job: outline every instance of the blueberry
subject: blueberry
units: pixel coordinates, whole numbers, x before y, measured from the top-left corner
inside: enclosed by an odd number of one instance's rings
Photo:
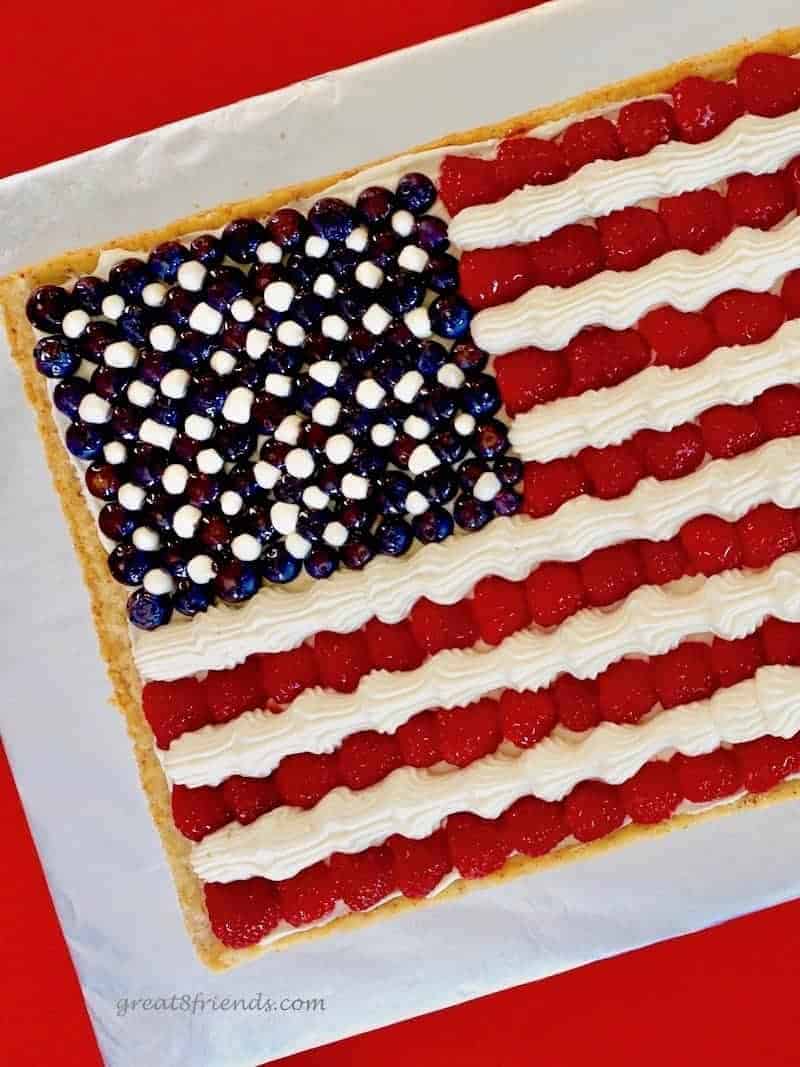
[[[341,558],[346,567],[353,570],[360,570],[375,556],[375,550],[370,535],[362,533],[350,539],[341,549]]]
[[[183,405],[179,402],[163,396],[157,396],[147,411],[148,416],[165,426],[175,429],[183,422],[184,416]]]
[[[289,407],[278,399],[262,392],[256,399],[251,409],[251,421],[260,434],[272,434],[281,422],[289,413]]]
[[[174,608],[182,614],[191,617],[201,612],[205,612],[213,601],[213,591],[211,583],[204,585],[198,585],[187,579],[183,579],[177,583],[177,587],[173,600]]]
[[[336,250],[325,262],[325,267],[334,277],[339,282],[349,280],[353,277],[355,270],[361,259],[360,255],[353,250],[344,247]]]
[[[186,490],[188,502],[201,509],[209,506],[219,498],[222,490],[219,480],[212,475],[199,472],[192,472],[187,479]]]
[[[333,499],[337,499],[340,495],[340,475],[339,470],[334,464],[324,464],[317,470],[316,481],[316,486]]]
[[[354,501],[347,504],[342,510],[339,516],[339,521],[349,530],[362,532],[368,530],[372,524],[373,520],[373,515],[371,509],[364,504]]]
[[[508,430],[504,423],[496,419],[490,419],[479,424],[475,433],[473,441],[473,449],[477,455],[487,459],[495,459],[509,449]]]
[[[306,482],[297,479],[288,474],[284,474],[275,485],[273,489],[273,493],[276,499],[283,502],[298,504],[301,502],[303,492],[306,486]]]
[[[330,241],[344,241],[356,226],[356,217],[353,208],[342,199],[331,197],[324,197],[315,203],[309,212],[308,219],[310,225],[315,232]]]
[[[91,460],[98,458],[101,454],[106,438],[106,434],[102,428],[75,421],[68,428],[65,437],[67,447],[70,453],[80,459]]]
[[[129,368],[113,368],[106,365],[101,365],[96,368],[91,377],[91,388],[97,394],[108,400],[113,400],[119,398],[125,390],[133,377],[133,370]]]
[[[198,453],[205,444],[183,433],[178,433],[173,440],[172,447],[172,453],[176,461],[180,462],[188,466],[193,464]]]
[[[376,227],[387,221],[395,209],[395,197],[388,189],[378,186],[374,186],[363,190],[358,196],[356,204],[357,209],[371,227]]]
[[[437,216],[424,215],[417,220],[414,235],[414,243],[421,247],[431,255],[446,251],[449,246],[448,228],[446,222]]]
[[[270,582],[284,584],[291,582],[300,572],[302,565],[301,561],[290,555],[282,545],[274,545],[267,548],[263,554],[260,561],[263,577]]]
[[[342,286],[335,296],[335,305],[339,314],[350,323],[359,323],[367,309],[373,301],[373,296],[371,292],[357,286]]]
[[[497,461],[494,466],[494,471],[498,478],[504,486],[511,487],[517,484],[523,479],[524,469],[522,462],[515,457],[506,456]]]
[[[194,552],[192,546],[183,542],[176,542],[168,545],[161,551],[161,564],[177,579],[187,579],[187,565]]]
[[[308,227],[305,217],[299,212],[290,208],[279,209],[268,221],[266,227],[268,238],[278,245],[285,251],[294,250],[301,245],[308,231]]]
[[[413,350],[418,342],[404,322],[393,322],[385,332],[383,336],[383,342],[386,348],[403,352],[407,350]]]
[[[404,468],[408,466],[410,455],[417,446],[419,442],[408,434],[404,433],[398,435],[393,442],[391,446],[391,456],[393,461],[399,466]]]
[[[397,187],[396,198],[398,205],[415,215],[424,214],[433,204],[437,197],[437,190],[431,179],[422,173],[414,172],[406,175],[401,179]]]
[[[313,408],[318,402],[329,394],[329,390],[326,386],[312,378],[308,378],[303,380],[300,387],[295,396],[295,404],[304,414],[310,414]]]
[[[267,238],[264,228],[256,219],[248,218],[241,218],[232,221],[224,229],[222,235],[222,241],[225,252],[230,258],[237,262],[242,263],[253,262],[256,258],[256,248]]]
[[[252,464],[245,462],[238,462],[225,474],[225,490],[231,490],[236,492],[245,500],[258,492],[259,488],[254,476]],[[215,439],[215,445],[219,443]]]
[[[69,341],[61,337],[49,336],[39,340],[34,349],[34,357],[37,369],[42,375],[54,379],[63,379],[73,374],[79,365],[80,359],[74,345]]]
[[[86,487],[92,496],[105,501],[110,501],[115,499],[123,480],[119,466],[101,462],[95,462],[88,467],[84,475]]]
[[[282,273],[286,280],[294,287],[297,292],[306,292],[310,290],[319,272],[319,261],[306,257],[297,251],[288,256]]]
[[[221,413],[228,391],[223,381],[211,374],[198,374],[190,388],[186,400],[187,408],[191,413],[213,418]]]
[[[434,505],[421,515],[415,517],[412,522],[413,531],[418,540],[424,543],[441,542],[452,534],[454,527],[454,521],[452,515],[442,507]]]
[[[231,558],[220,565],[213,583],[215,592],[225,603],[239,603],[252,598],[261,586],[261,576],[258,569],[255,565]]]
[[[150,385],[157,386],[165,375],[173,366],[171,358],[165,353],[146,348],[142,353],[136,368],[138,378]]]
[[[162,311],[168,322],[178,329],[187,328],[191,313],[198,301],[198,295],[177,287],[171,289],[167,292]]]
[[[53,394],[53,400],[56,407],[61,413],[72,419],[76,417],[81,400],[89,390],[89,384],[82,379],[74,377],[59,381],[56,385]]]
[[[207,360],[216,346],[213,340],[206,335],[194,330],[186,329],[179,335],[173,355],[177,364],[183,368],[191,371]]]
[[[101,361],[106,348],[111,343],[121,339],[121,335],[115,325],[107,322],[99,321],[90,322],[77,342],[77,350],[83,358],[96,363]]]
[[[236,354],[244,352],[248,333],[252,324],[234,323],[227,323],[218,337],[213,347],[221,349]]]
[[[139,430],[145,414],[140,410],[124,404],[117,404],[112,407],[111,426],[114,437],[126,442],[137,441]]]
[[[230,543],[232,536],[230,528],[225,519],[218,515],[204,515],[200,520],[196,533],[197,539],[204,548],[212,552],[219,552]]]
[[[237,463],[248,458],[254,453],[257,441],[255,433],[251,427],[243,427],[228,425],[218,430],[214,437],[214,447],[223,457],[228,462]]]
[[[347,401],[353,396],[357,387],[363,376],[356,367],[345,366],[340,372],[336,381],[333,391],[335,397],[342,401]]]
[[[320,544],[313,547],[304,561],[304,565],[307,572],[314,579],[326,579],[339,567],[339,558],[337,553],[331,546]]]
[[[154,248],[148,257],[148,264],[151,272],[155,278],[166,283],[174,283],[179,266],[190,257],[188,250],[176,240],[163,242]]]
[[[405,362],[400,358],[394,358],[388,357],[380,360],[375,366],[373,372],[374,377],[388,393],[396,385],[406,372]]]
[[[458,481],[456,473],[449,467],[441,466],[416,478],[415,487],[433,503],[444,504],[454,497],[458,488]]]
[[[400,515],[405,513],[405,504],[406,498],[413,487],[412,479],[407,475],[398,471],[389,471],[382,478],[380,484],[381,491],[379,499],[382,506],[383,514]]]
[[[54,285],[45,285],[35,289],[26,302],[26,314],[29,320],[34,326],[43,331],[54,332],[60,331],[64,316],[74,307],[75,303],[71,294],[64,288]]]
[[[139,628],[147,630],[153,630],[167,623],[171,618],[173,609],[172,600],[168,595],[156,596],[143,589],[138,589],[131,594],[127,602],[127,613],[132,624]]]
[[[379,551],[387,555],[396,556],[403,555],[410,548],[413,538],[411,526],[400,518],[393,518],[382,521],[375,534],[375,540]]]
[[[373,234],[367,249],[367,258],[375,263],[385,271],[391,270],[394,266],[400,250],[400,244],[396,235],[392,231],[384,230]]]
[[[424,377],[434,377],[443,364],[448,360],[448,352],[440,343],[430,340],[421,342],[417,350],[415,366]]]
[[[419,404],[419,413],[428,421],[433,424],[443,421],[450,421],[454,416],[458,406],[458,395],[456,391],[436,385],[429,388]]]
[[[451,350],[450,356],[452,361],[467,375],[478,373],[484,369],[488,362],[488,355],[470,342],[466,341],[456,343]]]
[[[101,531],[104,535],[114,541],[122,541],[132,534],[137,525],[137,519],[133,514],[125,509],[117,502],[112,502],[104,505],[100,512],[98,518],[98,524]]]
[[[461,488],[470,493],[471,493],[478,480],[487,470],[487,466],[479,460],[473,459],[465,462],[458,468],[458,480]]]
[[[432,256],[428,264],[426,275],[429,288],[440,294],[457,290],[459,283],[459,273],[458,262],[453,256],[446,253],[441,253]]]
[[[193,239],[189,246],[192,258],[196,259],[208,268],[221,264],[224,258],[224,248],[220,238],[210,234],[203,234]]]
[[[493,501],[494,508],[497,515],[504,516],[512,515],[519,511],[522,505],[522,498],[520,494],[512,489],[507,488],[500,491],[495,497]]]
[[[472,315],[470,308],[460,296],[453,294],[448,294],[435,299],[429,309],[430,320],[433,331],[440,336],[450,339],[461,338],[468,330]]]
[[[262,445],[260,450],[259,457],[274,466],[280,469],[284,469],[286,457],[291,447],[283,442],[275,440],[267,440]]]
[[[310,542],[315,543],[321,539],[323,530],[327,520],[330,516],[326,512],[314,511],[310,511],[306,508],[302,508],[298,516],[296,529],[297,533]]]
[[[160,485],[161,477],[169,461],[167,453],[162,449],[142,442],[138,442],[131,447],[130,468],[130,479],[136,484],[146,489],[156,485]]]
[[[103,301],[110,292],[110,288],[105,280],[94,276],[85,276],[78,279],[73,287],[72,295],[77,305],[91,315],[100,315]]]
[[[298,323],[307,331],[313,330],[320,322],[327,309],[322,299],[315,294],[311,293],[302,296],[294,300],[291,309],[291,318]]]
[[[134,586],[141,585],[145,574],[153,565],[153,559],[152,554],[143,552],[131,544],[118,544],[108,556],[108,566],[113,577],[120,583]]]
[[[280,265],[272,264],[267,264],[256,262],[250,268],[246,277],[246,291],[253,300],[260,300],[267,285],[285,278],[285,274]]]
[[[270,506],[252,502],[248,502],[240,514],[237,528],[242,532],[249,533],[256,537],[262,544],[266,544],[275,539],[275,531],[270,518]]]
[[[370,366],[377,358],[381,345],[380,340],[360,326],[351,330],[345,352],[345,358],[347,362],[356,367],[362,368]]]
[[[266,372],[283,374],[291,376],[298,372],[304,360],[303,349],[299,347],[288,348],[273,340],[272,347],[265,362]]]
[[[472,531],[480,529],[486,525],[492,517],[493,511],[492,506],[467,494],[462,494],[455,503],[453,511],[455,522],[464,529]]]
[[[209,272],[204,293],[204,301],[224,314],[234,301],[246,293],[247,287],[245,279],[241,272],[232,267],[217,267]]]
[[[148,525],[157,529],[167,536],[173,536],[172,524],[173,518],[180,502],[176,497],[167,494],[158,486],[153,485],[149,489],[145,498],[145,504],[141,514],[142,520]]]
[[[144,345],[147,341],[150,330],[154,323],[153,314],[146,309],[137,305],[129,304],[125,308],[117,323],[118,328],[125,339],[137,346]]]
[[[109,284],[114,291],[122,294],[129,303],[140,299],[142,289],[153,279],[146,264],[135,258],[128,258],[115,265],[109,272]]]
[[[433,434],[429,439],[429,443],[434,452],[445,464],[454,465],[464,458],[467,448],[465,439],[450,429],[442,429]]]
[[[367,434],[376,420],[376,412],[363,408],[356,404],[348,404],[343,405],[338,427],[341,432],[353,439],[360,439]]]
[[[379,475],[386,467],[388,458],[383,450],[377,450],[370,446],[359,446],[354,451],[349,462],[350,469],[357,475],[371,479]]]
[[[302,447],[307,449],[318,455],[322,452],[330,435],[328,428],[313,422],[308,422],[303,425],[298,443]]]
[[[424,282],[417,276],[404,272],[399,272],[390,284],[381,287],[379,302],[392,314],[398,316],[406,313],[419,306],[423,301],[426,290]]]
[[[495,378],[486,374],[479,374],[477,377],[467,382],[462,391],[462,402],[465,409],[476,418],[493,415],[501,406],[501,402],[497,385]]]

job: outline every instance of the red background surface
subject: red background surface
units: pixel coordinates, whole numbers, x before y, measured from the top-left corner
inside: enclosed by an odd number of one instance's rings
[[[122,5],[88,0],[76,5],[46,1],[5,6],[0,91],[5,118],[0,147],[0,175],[16,172],[203,110],[527,7],[516,0],[405,0],[400,5],[348,0],[294,6],[291,32],[265,2]],[[796,981],[800,972],[800,901],[706,931],[281,1061],[284,1067],[438,1066],[444,1058],[465,1067],[526,1064],[634,1063],[652,1066],[701,1063],[798,1065]],[[82,997],[3,753],[0,748],[0,810],[5,837],[0,887],[2,1034],[2,1061],[13,1067],[59,1062],[60,1067],[92,1067],[101,1063]]]

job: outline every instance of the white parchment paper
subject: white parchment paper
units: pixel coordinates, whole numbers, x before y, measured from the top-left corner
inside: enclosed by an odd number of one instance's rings
[[[87,599],[15,371],[8,360],[0,359],[0,416],[4,453],[0,505],[3,538],[5,608],[0,618],[5,680],[0,716],[4,740],[106,1061],[112,1067],[193,1065],[245,1067],[720,921],[800,894],[800,805],[787,804],[710,824],[430,909],[263,959],[224,976],[211,976],[196,962],[185,935],[165,862],[141,794],[121,719],[107,704],[108,687],[90,625]],[[194,209],[347,167],[440,135],[495,119],[798,20],[793,0],[756,4],[743,0],[629,0],[560,1],[518,16],[247,101],[0,182],[0,273],[60,251],[167,221]],[[174,1010],[123,1009],[121,1001],[175,995],[272,999],[277,1010]],[[283,998],[324,998],[325,1011],[280,1011]]]

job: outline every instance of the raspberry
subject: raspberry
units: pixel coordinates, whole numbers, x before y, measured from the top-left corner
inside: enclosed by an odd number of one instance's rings
[[[615,385],[643,369],[650,361],[650,355],[639,334],[632,330],[613,331],[605,327],[591,327],[576,335],[567,347],[566,352],[570,373],[571,389],[573,393]]]
[[[754,53],[744,58],[738,68],[736,80],[738,88],[747,110],[754,114],[771,117],[785,114],[800,107],[800,61],[792,57],[767,53]]]
[[[739,682],[752,677],[763,662],[763,653],[759,636],[755,634],[743,638],[727,640],[716,636],[710,647],[711,665],[713,672],[718,676],[720,687],[729,687]]]
[[[439,830],[430,836],[420,840],[407,838],[399,834],[392,835],[387,842],[387,846],[392,854],[394,862],[394,871],[397,887],[406,897],[413,898],[423,897],[432,891],[452,868],[444,830]]]
[[[227,883],[208,883],[204,885],[205,900],[213,933],[226,946],[239,949],[258,943],[272,931],[280,920],[280,908],[275,884],[263,878],[254,877],[249,879]]]
[[[462,648],[472,646],[478,640],[478,631],[471,614],[468,602],[464,601],[451,605],[442,605],[434,603],[422,597],[413,607],[409,620],[414,638],[418,646],[428,655],[432,655],[444,649]]]
[[[474,157],[449,155],[444,157],[439,172],[439,193],[450,215],[454,216],[463,209],[474,205],[494,202],[502,195],[497,178],[495,165],[490,161]]]
[[[694,803],[705,803],[734,794],[741,788],[741,774],[732,753],[728,750],[719,749],[710,753],[692,757],[677,754],[672,761],[676,771],[680,792],[686,799]]]
[[[790,183],[783,173],[753,175],[746,172],[729,178],[727,189],[727,201],[733,220],[736,225],[765,230],[771,229],[795,207]]]
[[[530,347],[496,358],[494,368],[505,409],[510,416],[530,410],[535,405],[553,400],[563,395],[567,390],[569,379],[567,364],[561,355],[543,351],[537,348]]]
[[[649,664],[646,660],[632,659],[622,659],[612,664],[599,674],[596,680],[598,699],[602,717],[607,721],[619,724],[635,724],[652,709],[656,702],[656,696]]]
[[[597,550],[581,561],[579,567],[588,603],[595,607],[607,606],[625,597],[642,583],[644,578],[642,564],[635,547],[631,544],[622,544]]]
[[[800,156],[797,156],[787,165],[785,173],[797,205],[800,207]],[[798,272],[792,272],[794,275]]]
[[[641,824],[651,824],[660,822],[670,817],[680,802],[681,796],[676,772],[669,762],[653,761],[643,765],[637,773],[620,786],[620,795],[627,815],[635,822]]]
[[[586,448],[579,453],[578,459],[587,475],[591,494],[602,499],[611,499],[628,495],[645,472],[638,454],[629,443],[601,448]]]
[[[741,550],[735,526],[715,516],[705,515],[689,521],[681,528],[680,537],[691,565],[700,573],[709,576],[741,565]]]
[[[780,664],[796,666],[800,666],[800,624],[769,617],[764,622],[761,629],[761,638],[765,662],[769,664]]]
[[[660,480],[670,480],[683,477],[698,467],[704,458],[705,448],[701,431],[694,423],[686,423],[668,431],[645,430],[636,435],[636,442],[642,453],[646,473]]]
[[[677,537],[667,541],[657,542],[639,541],[639,551],[644,570],[646,584],[662,585],[680,578],[686,573],[688,562],[680,540]]]
[[[460,291],[473,309],[479,310],[512,301],[530,289],[533,283],[532,259],[529,245],[512,245],[502,248],[465,251],[461,258],[459,267]]]
[[[144,687],[142,697],[144,714],[156,739],[157,747],[167,749],[172,741],[184,733],[196,730],[208,724],[212,720],[202,685],[193,677],[170,682],[149,682]]]
[[[576,839],[582,842],[587,842],[603,837],[621,826],[625,818],[625,813],[618,791],[615,787],[599,781],[587,781],[578,784],[566,798],[564,808],[566,821],[569,829]]]
[[[606,268],[617,271],[630,271],[638,269],[669,250],[669,242],[666,231],[657,213],[641,207],[629,207],[612,213],[597,220],[597,226],[603,248]]]
[[[495,751],[501,740],[498,704],[493,700],[484,699],[465,706],[448,709],[437,709],[435,713],[442,758],[455,766],[463,767]]]
[[[789,385],[772,387],[755,400],[755,414],[769,439],[800,434],[800,387]]]
[[[392,853],[386,846],[369,848],[359,853],[354,854],[334,853],[330,861],[330,870],[338,889],[338,894],[346,905],[353,911],[361,911],[373,907],[396,888]]]
[[[500,712],[503,736],[514,744],[521,748],[529,748],[551,732],[558,720],[556,706],[551,695],[546,690],[518,692],[509,689],[504,691],[500,700]]]
[[[798,537],[794,524],[794,516],[792,511],[782,509],[771,503],[765,503],[755,508],[737,522],[736,526],[742,548],[742,559],[745,566],[756,568],[767,566],[780,556],[798,549]]]
[[[748,792],[755,793],[766,792],[798,769],[797,751],[795,746],[781,738],[767,736],[736,745],[734,751],[734,756],[741,772],[743,786]]]
[[[525,136],[510,137],[501,142],[497,150],[496,163],[497,181],[504,195],[526,185],[548,185],[562,180],[567,176],[568,168],[564,154],[560,146],[554,141]]]
[[[259,708],[263,703],[261,671],[257,657],[250,657],[235,668],[226,670],[210,671],[205,680],[206,697],[213,721],[219,723],[229,721],[247,710]]]
[[[618,134],[626,155],[630,157],[644,155],[657,145],[666,143],[676,136],[676,128],[673,110],[669,104],[661,100],[639,100],[625,105],[620,110],[617,120]]]
[[[707,646],[698,642],[687,642],[674,649],[651,660],[652,673],[658,698],[663,708],[669,708],[708,698],[715,689],[715,678],[712,667],[710,652]]]
[[[588,163],[598,159],[617,160],[623,157],[623,149],[615,126],[609,119],[602,117],[595,117],[576,122],[567,127],[561,138],[561,146],[571,171],[576,171]]]
[[[294,926],[301,926],[314,922],[333,911],[337,897],[335,880],[328,866],[321,861],[289,878],[276,883],[281,912],[284,920]]]
[[[435,714],[431,711],[423,711],[412,717],[409,721],[398,728],[395,735],[405,765],[416,767],[428,767],[442,759]]]
[[[181,785],[175,785],[172,790],[171,805],[174,824],[186,838],[196,842],[230,822],[233,816],[225,800],[222,786],[203,786],[192,788]]]
[[[700,415],[699,421],[705,447],[713,458],[728,458],[752,450],[764,441],[765,436],[752,405],[738,407],[733,405],[723,404],[710,409]]]
[[[321,684],[339,692],[353,692],[357,687],[361,679],[371,668],[366,640],[363,633],[357,631],[352,633],[340,634],[329,631],[322,631],[315,636],[314,649]]]
[[[544,562],[528,578],[525,583],[527,599],[533,621],[539,626],[548,627],[557,625],[585,605],[585,595],[578,566],[574,563],[554,562]]]
[[[499,820],[490,820],[468,813],[459,813],[448,817],[445,828],[451,857],[455,866],[464,878],[481,878],[503,866],[509,851]]]
[[[398,739],[394,736],[380,733],[371,729],[352,734],[343,740],[337,754],[338,767],[342,782],[351,789],[357,791],[373,785],[384,778],[403,763]]]
[[[527,626],[530,621],[530,615],[525,595],[525,589],[522,582],[515,582],[494,576],[479,580],[475,588],[472,603],[472,613],[477,625],[482,639],[490,645],[497,645],[507,636]]]
[[[565,457],[542,463],[530,462],[525,465],[524,478],[524,510],[532,517],[541,517],[553,513],[567,501],[585,492],[588,487],[588,483],[582,467],[574,457]]]
[[[265,654],[260,657],[263,687],[267,697],[280,704],[287,704],[303,691],[319,684],[319,673],[315,656],[311,646],[304,644],[292,650],[277,653]]]
[[[316,805],[320,799],[341,783],[335,756],[330,754],[299,753],[286,756],[282,759],[275,773],[275,785],[284,803],[290,806],[308,809]]]
[[[785,311],[778,297],[770,293],[752,293],[741,290],[732,290],[712,300],[705,310],[711,321],[722,345],[745,345],[758,343],[772,336],[785,319]]]
[[[690,76],[679,81],[671,90],[675,111],[675,119],[683,140],[692,143],[704,142],[713,138],[744,112],[743,103],[736,87],[731,84],[713,81],[697,76]]]
[[[547,802],[532,796],[520,798],[500,816],[500,823],[509,849],[530,856],[540,856],[550,851],[566,837],[568,832],[561,803]]]
[[[409,625],[406,621],[395,624],[387,624],[373,618],[365,625],[364,632],[370,659],[375,668],[393,671],[403,671],[415,669],[423,661],[423,654],[415,642]]]
[[[706,357],[718,344],[712,325],[700,313],[686,313],[667,306],[650,311],[638,324],[639,331],[652,349],[655,365],[666,365],[677,369],[691,366]]]
[[[800,317],[800,270],[794,270],[787,275],[784,280],[781,291],[781,299],[789,319],[795,319]],[[800,203],[800,196],[797,201]]]
[[[583,732],[598,724],[601,718],[595,682],[589,679],[579,679],[567,674],[558,677],[551,688],[556,704],[560,723],[567,729],[577,732]]]
[[[701,189],[662,199],[659,204],[658,211],[672,246],[677,249],[684,249],[699,254],[706,252],[729,234],[732,228],[732,220],[726,199],[719,193],[710,189]]]
[[[529,246],[530,260],[530,276],[533,284],[560,287],[570,287],[598,273],[603,268],[603,253],[597,230],[589,225],[570,224]]]
[[[222,786],[225,803],[241,824],[247,824],[278,806],[281,800],[274,777],[256,778],[236,775],[227,779]]]

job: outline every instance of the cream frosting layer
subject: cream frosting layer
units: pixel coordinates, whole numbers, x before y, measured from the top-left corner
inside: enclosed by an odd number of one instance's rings
[[[584,326],[602,325],[619,330],[633,325],[645,312],[665,303],[683,311],[696,311],[722,292],[738,288],[758,292],[767,291],[779,277],[800,265],[800,218],[796,217],[770,232],[738,227],[712,250],[702,255],[683,250],[671,251],[633,272],[604,271],[570,288],[535,287],[515,301],[479,312],[472,321],[472,334],[477,345],[494,356],[532,345],[548,350],[562,349]]]
[[[357,793],[340,786],[309,810],[282,807],[245,826],[234,824],[215,832],[192,848],[191,861],[196,874],[204,881],[226,882],[256,876],[284,879],[337,851],[356,852],[385,841],[395,831],[417,839],[431,834],[447,816],[464,810],[493,820],[521,796],[534,795],[548,801],[561,800],[580,782],[593,779],[617,785],[629,779],[643,764],[662,753],[677,751],[690,756],[764,736],[790,737],[800,730],[800,668],[772,666],[760,669],[753,678],[717,692],[711,698],[663,711],[637,725],[602,724],[586,734],[549,736],[527,751],[508,746],[464,768],[400,768],[371,788]]]
[[[538,564],[547,560],[578,560],[596,549],[631,538],[669,539],[685,521],[707,512],[733,520],[761,502],[773,501],[787,507],[800,505],[800,481],[794,473],[800,463],[800,439],[775,440],[746,455],[712,461],[682,479],[666,483],[644,478],[627,497],[607,501],[583,495],[567,502],[553,515],[534,520],[524,515],[496,519],[481,531],[440,544],[425,545],[409,558],[378,557],[362,572],[338,572],[325,582],[317,582],[296,591],[266,587],[242,608],[212,607],[204,615],[151,632],[137,631],[134,652],[137,668],[145,680],[168,680],[234,665],[255,652],[276,652],[294,647],[327,625],[342,633],[354,631],[373,616],[391,624],[405,618],[420,596],[448,605],[466,596],[482,576],[494,575],[520,581]]]
[[[674,141],[659,145],[643,156],[617,161],[600,160],[587,165],[563,181],[549,186],[526,186],[495,203],[467,208],[457,215],[450,227],[451,240],[465,250],[495,247],[534,241],[580,219],[603,216],[646,199],[668,197],[709,186],[740,172],[759,174],[779,170],[800,151],[800,113],[795,112],[775,118],[746,115],[734,121],[725,131],[703,145]]]
[[[746,404],[774,385],[800,383],[800,318],[786,323],[767,341],[755,345],[720,348],[690,368],[676,369],[666,366],[652,366],[614,387],[590,391],[544,404],[516,417],[511,425],[509,437],[514,450],[523,459],[543,462],[572,454],[587,446],[601,447],[619,443],[643,428],[665,431],[673,428],[718,404]]]
[[[729,639],[749,634],[770,614],[788,621],[800,621],[800,552],[780,558],[764,571],[730,571],[707,579],[685,579],[664,587],[643,586],[613,609],[584,609],[551,631],[533,629],[517,632],[497,646],[441,651],[415,670],[399,674],[380,670],[367,675],[351,695],[307,689],[279,716],[254,710],[220,726],[207,726],[178,738],[160,758],[171,781],[188,786],[215,785],[232,775],[267,776],[285,755],[306,751],[319,753],[333,750],[345,737],[367,728],[390,734],[418,712],[432,707],[460,707],[498,689],[535,690],[548,685],[561,673],[593,678],[614,660],[633,654],[650,656],[665,653],[690,636],[708,633]]]

